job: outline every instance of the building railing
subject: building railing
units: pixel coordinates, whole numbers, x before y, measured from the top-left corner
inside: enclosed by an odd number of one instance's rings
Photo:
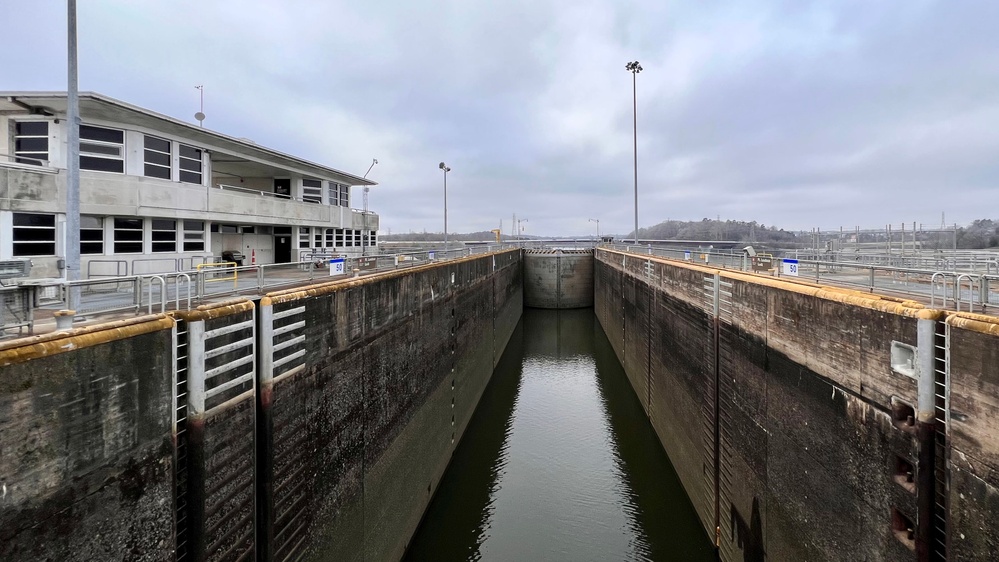
[[[53,167],[50,160],[34,158],[25,156],[0,152],[0,166],[50,174],[55,174],[59,172],[58,168]],[[20,162],[20,160],[27,160],[31,161],[30,163]]]

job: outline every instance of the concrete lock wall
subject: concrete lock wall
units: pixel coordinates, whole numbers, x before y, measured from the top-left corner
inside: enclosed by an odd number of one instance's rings
[[[146,317],[0,344],[0,560],[391,560],[401,558],[524,308],[521,251],[510,250],[270,294],[256,304],[245,297],[167,316]]]
[[[261,301],[261,443],[275,454],[264,457],[260,470],[262,514],[260,544],[262,559],[393,560],[402,556],[499,359],[519,319],[523,304],[520,251],[510,251],[491,255],[477,256],[355,281],[269,295]]]
[[[717,542],[721,560],[865,559],[870,560],[924,560],[951,547],[950,559],[987,559],[995,549],[995,529],[980,523],[999,516],[995,491],[995,385],[999,327],[958,332],[956,325],[947,331],[943,312],[924,310],[916,303],[603,250],[596,251],[595,311],[693,502],[708,536]],[[948,359],[952,369],[954,405],[962,396],[972,413],[953,425],[953,451],[949,448],[944,402]],[[967,460],[966,469],[948,465],[948,453]],[[917,378],[924,372],[932,373],[924,380],[922,402]],[[965,494],[946,488],[947,475]]]
[[[594,300],[593,271],[593,250],[565,250],[525,249],[524,254],[524,300],[526,306],[535,308],[558,309],[586,308],[593,306]]]
[[[13,561],[50,560],[173,560],[174,551],[174,470],[172,437],[174,413],[174,320],[160,315],[0,343],[0,559]]]
[[[999,318],[960,313],[947,318],[947,347],[950,370],[949,421],[950,429],[949,472],[949,490],[941,498],[949,507],[951,529],[949,545],[952,560],[991,560],[999,550],[999,468]]]

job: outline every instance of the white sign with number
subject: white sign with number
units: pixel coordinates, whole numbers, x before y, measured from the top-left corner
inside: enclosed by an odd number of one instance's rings
[[[782,263],[782,274],[790,276],[798,276],[798,259],[784,259]]]
[[[337,259],[331,259],[329,262],[330,272],[330,276],[342,275],[346,273],[345,264],[345,258],[339,258]]]

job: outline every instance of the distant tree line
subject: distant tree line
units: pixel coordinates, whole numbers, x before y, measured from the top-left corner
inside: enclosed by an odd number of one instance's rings
[[[999,223],[990,219],[981,219],[973,221],[968,227],[958,227],[956,236],[958,248],[967,249],[979,249],[999,247]]]
[[[379,236],[379,240],[388,241],[439,241],[443,240],[444,236],[443,232],[423,232],[417,233],[411,232],[409,233],[385,234]],[[450,240],[471,241],[495,241],[495,233],[488,231],[478,231],[469,233],[459,233],[449,232],[448,236]],[[502,240],[507,240],[511,238],[509,235],[502,235]],[[526,235],[522,238],[537,238]]]
[[[772,226],[766,226],[755,221],[715,220],[705,218],[700,221],[688,221],[668,220],[647,228],[639,228],[639,239],[674,240],[695,240],[704,241],[719,240],[762,243],[788,246],[798,242],[798,238],[794,233]],[[633,233],[629,233],[625,238],[633,237]]]
[[[639,229],[639,238],[661,240],[733,241],[787,247],[810,243],[810,232],[795,233],[772,225],[768,226],[755,221],[717,220],[705,218],[699,221],[666,220],[650,227]],[[956,242],[958,248],[965,249],[999,248],[999,221],[980,219],[965,227],[957,227]],[[443,239],[443,232],[409,233],[380,235],[380,241],[439,241]],[[495,234],[489,230],[467,233],[449,233],[450,240],[473,241],[495,241]],[[861,236],[860,242],[872,242],[885,239],[876,233],[867,232]],[[947,232],[947,239],[942,238],[941,247],[949,247],[954,243]],[[617,235],[618,239],[633,238],[633,232],[623,235]],[[502,241],[510,240],[512,236],[502,235]],[[540,237],[524,235],[524,239],[536,239]],[[895,232],[894,239],[898,239],[899,233]]]

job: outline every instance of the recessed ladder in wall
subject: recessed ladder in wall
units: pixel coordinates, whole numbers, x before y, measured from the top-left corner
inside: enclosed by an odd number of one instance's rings
[[[177,341],[176,348],[175,425],[176,430],[175,447],[175,489],[176,561],[182,562],[188,559],[187,541],[188,537],[187,502],[188,451],[187,442],[187,388],[188,358],[187,323],[181,319],[177,319],[176,324]]]
[[[932,531],[931,558],[937,561],[947,561],[948,543],[948,490],[949,486],[948,465],[948,442],[950,419],[950,326],[945,322],[936,322],[934,344],[934,406],[935,417],[934,440],[935,453],[934,512]]]

